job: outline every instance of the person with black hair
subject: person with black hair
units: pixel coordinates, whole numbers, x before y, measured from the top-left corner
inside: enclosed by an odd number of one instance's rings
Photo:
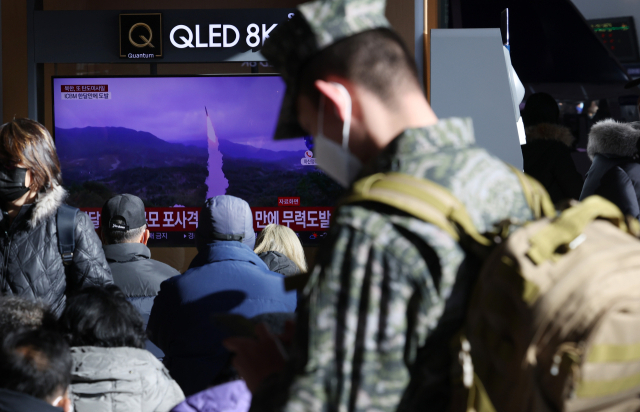
[[[10,296],[6,297],[0,297],[0,339],[6,336],[10,333],[21,329],[32,330],[42,327],[48,329],[55,329],[57,320],[46,304],[40,301],[34,301],[23,297],[15,296]]]
[[[527,140],[527,144],[522,146],[524,165],[524,171],[536,179],[545,187],[554,203],[569,199],[578,199],[583,185],[582,177],[576,168],[571,155],[571,148],[575,139],[569,129],[559,125],[560,110],[557,103],[553,97],[545,93],[536,93],[528,98],[524,109],[523,118]]]
[[[159,360],[148,351],[144,350],[146,337],[142,318],[136,309],[117,286],[112,285],[105,288],[90,287],[82,290],[70,298],[59,322],[71,346],[71,353],[73,360],[73,370],[71,384],[73,400],[77,412],[89,412],[114,409],[138,412],[166,411],[184,399],[183,392]]]
[[[68,344],[60,334],[54,331],[43,329],[16,331],[4,337],[0,354],[0,412],[53,412],[58,411],[71,412],[73,408],[69,395],[72,362]]]
[[[315,146],[313,152],[318,167],[354,194],[333,212],[331,229],[317,254],[317,262],[306,285],[296,327],[295,353],[283,357],[277,339],[263,333],[258,340],[227,338],[224,345],[235,354],[234,365],[253,393],[252,411],[355,411],[374,410],[382,412],[449,409],[452,373],[458,360],[452,356],[451,343],[461,326],[476,275],[466,264],[471,257],[449,231],[420,218],[424,205],[407,186],[436,185],[460,200],[480,234],[494,229],[495,225],[508,219],[526,222],[533,218],[516,171],[476,144],[471,118],[438,119],[423,93],[411,51],[385,19],[385,0],[317,0],[298,5],[296,13],[273,30],[260,51],[283,77],[286,85],[274,139],[285,139],[312,134]],[[368,188],[382,178],[375,195],[368,196]],[[357,201],[378,196],[378,201]]]

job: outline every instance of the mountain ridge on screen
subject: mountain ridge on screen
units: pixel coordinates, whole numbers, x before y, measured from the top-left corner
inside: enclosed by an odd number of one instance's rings
[[[63,173],[63,183],[70,193],[69,204],[78,207],[100,207],[114,193],[131,193],[141,197],[147,206],[170,206],[177,204],[188,206],[200,206],[204,201],[207,191],[206,185],[208,154],[205,137],[203,146],[195,146],[191,140],[186,145],[165,141],[150,133],[119,127],[87,127],[69,129],[55,128],[55,138]],[[300,196],[302,205],[319,206],[331,206],[341,190],[329,178],[314,168],[301,165],[302,151],[272,151],[240,144],[220,139],[220,151],[223,155],[223,170],[229,182],[228,194],[243,198],[253,206],[277,206],[277,197],[282,196]]]
[[[121,127],[94,127],[90,126],[82,128],[55,128],[55,141],[59,156],[63,158],[76,158],[91,155],[107,155],[116,152],[120,152],[124,149],[149,151],[150,150],[174,154],[198,155],[206,154],[206,137],[203,137],[201,145],[197,145],[195,140],[190,140],[183,143],[166,141],[148,132]],[[302,151],[275,151],[232,142],[220,137],[220,149],[224,156],[235,158],[257,159],[269,161],[276,161],[293,157],[302,158]]]

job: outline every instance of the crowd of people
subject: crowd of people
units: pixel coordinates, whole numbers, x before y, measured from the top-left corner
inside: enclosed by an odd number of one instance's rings
[[[15,119],[0,128],[0,411],[203,411],[343,411],[448,410],[455,404],[452,371],[458,361],[450,346],[465,320],[466,310],[478,276],[468,247],[443,227],[407,212],[406,205],[363,200],[342,202],[335,214],[328,238],[318,251],[314,267],[308,267],[302,246],[296,234],[286,226],[268,225],[256,238],[250,206],[242,199],[225,195],[205,200],[196,234],[197,254],[184,274],[152,258],[143,200],[131,194],[119,194],[103,204],[100,239],[86,213],[74,211],[71,225],[61,212],[66,194],[54,142],[46,128],[33,120]],[[476,144],[470,118],[438,119],[424,96],[410,52],[384,18],[384,1],[352,1],[348,13],[334,1],[315,1],[298,6],[299,12],[272,32],[261,51],[282,75],[287,87],[275,136],[276,140],[312,134],[318,166],[346,188],[366,194],[378,175],[402,175],[432,182],[449,191],[468,212],[470,223],[480,233],[492,233],[501,222],[528,222],[537,218],[520,174]],[[559,108],[551,95],[531,95],[523,112],[528,143],[523,147],[524,169],[544,186],[555,204],[596,194],[611,200],[626,214],[640,219],[640,172],[638,168],[640,126],[607,120],[593,126],[588,151],[594,162],[584,184],[571,159],[572,133],[559,125]]]

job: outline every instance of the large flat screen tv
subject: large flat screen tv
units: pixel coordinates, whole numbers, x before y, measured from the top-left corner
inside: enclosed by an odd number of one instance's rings
[[[315,166],[310,137],[274,142],[273,135],[285,86],[279,76],[242,75],[165,77],[53,77],[54,137],[63,172],[63,183],[70,195],[67,203],[88,212],[99,231],[100,209],[109,197],[119,193],[138,195],[145,203],[149,228],[152,232],[151,246],[194,246],[200,208],[208,197],[225,194],[240,197],[252,206],[256,232],[270,223],[286,225],[296,231],[304,244],[315,244],[325,236],[335,201],[342,189]]]

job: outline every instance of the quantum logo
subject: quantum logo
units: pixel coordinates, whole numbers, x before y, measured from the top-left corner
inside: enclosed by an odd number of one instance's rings
[[[131,44],[135,47],[141,48],[149,46],[152,48],[155,48],[151,42],[153,36],[153,32],[149,25],[140,22],[133,25],[129,31],[129,40]],[[148,38],[141,34],[138,36],[144,41],[143,45],[133,40],[132,35],[135,28],[140,27],[145,28],[148,32]]]
[[[160,13],[145,13],[141,14],[119,14],[120,34],[120,57],[131,59],[153,59],[162,57],[162,17]]]

